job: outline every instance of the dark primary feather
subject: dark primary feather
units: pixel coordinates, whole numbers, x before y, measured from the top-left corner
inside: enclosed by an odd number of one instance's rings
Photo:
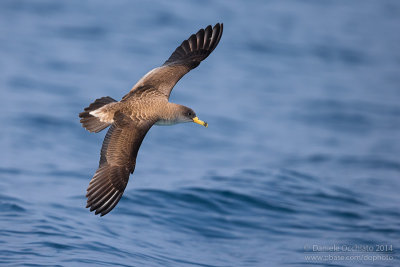
[[[130,174],[134,172],[137,154],[140,146],[146,134],[153,123],[147,122],[139,125],[124,114],[117,112],[114,117],[114,122],[106,134],[101,151],[101,155],[98,169],[90,182],[87,192],[87,208],[90,207],[90,212],[95,210],[95,214],[99,214],[104,215],[111,211],[117,204],[122,196],[128,182]]]
[[[143,86],[153,87],[160,91],[164,95],[169,98],[171,92],[176,83],[187,73],[198,66],[204,59],[208,57],[218,44],[221,38],[223,31],[223,24],[217,23],[214,27],[208,26],[204,29],[200,29],[197,33],[192,35],[179,46],[162,66],[154,69],[148,73],[132,88],[131,92],[133,92],[139,88],[143,88]]]
[[[192,69],[198,66],[202,60],[208,57],[218,44],[222,35],[223,29],[223,24],[217,23],[212,29],[210,24],[204,29],[200,29],[197,33],[190,36],[188,40],[183,41],[181,45],[178,47],[176,49],[169,58],[162,66],[178,64],[184,65]]]

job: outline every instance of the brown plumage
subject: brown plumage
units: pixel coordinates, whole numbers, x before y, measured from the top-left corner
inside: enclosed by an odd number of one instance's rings
[[[187,107],[169,102],[170,93],[177,82],[187,73],[198,66],[215,48],[219,43],[223,30],[223,24],[218,23],[214,27],[208,26],[192,35],[177,48],[163,65],[150,71],[134,85],[130,92],[118,102],[110,97],[103,97],[96,100],[79,115],[83,127],[91,132],[98,132],[111,125],[105,137],[101,151],[99,167],[91,180],[87,189],[87,208],[102,216],[111,211],[117,204],[121,198],[129,179],[129,175],[134,171],[138,151],[146,134],[153,125],[169,125],[186,122],[195,122],[207,127],[207,123],[199,120],[193,110]]]

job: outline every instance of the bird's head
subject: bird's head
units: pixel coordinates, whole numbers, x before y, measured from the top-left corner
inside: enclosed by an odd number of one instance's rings
[[[180,111],[178,114],[178,116],[177,120],[182,123],[185,122],[192,122],[208,127],[208,123],[201,120],[197,117],[195,112],[190,108],[183,106],[181,106]]]

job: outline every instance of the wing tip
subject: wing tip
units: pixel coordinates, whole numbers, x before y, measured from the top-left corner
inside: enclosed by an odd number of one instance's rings
[[[112,211],[119,202],[123,194],[123,193],[116,190],[112,195],[111,193],[111,197],[108,197],[105,202],[101,199],[100,201],[92,203],[90,203],[88,199],[87,203],[86,208],[90,208],[90,212],[94,212],[95,215],[100,215],[100,217],[102,217]]]
[[[103,166],[99,167],[90,182],[88,186],[86,195],[87,199],[86,204],[86,208],[90,208],[90,212],[95,212],[95,215],[101,214],[102,217],[107,214],[114,209],[123,195],[126,184],[118,187],[112,180],[113,169],[116,166],[111,166],[107,164]],[[129,178],[129,173],[127,175]]]
[[[207,26],[198,30],[196,34],[191,35],[178,46],[168,59],[163,65],[178,64],[186,64],[192,69],[198,66],[200,62],[207,58],[216,47],[219,43],[222,36],[223,28],[223,23],[218,22],[214,26],[210,25]]]

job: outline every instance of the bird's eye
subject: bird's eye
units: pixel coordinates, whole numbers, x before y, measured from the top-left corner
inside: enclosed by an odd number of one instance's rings
[[[188,116],[192,116],[192,113],[190,112],[187,113]]]

